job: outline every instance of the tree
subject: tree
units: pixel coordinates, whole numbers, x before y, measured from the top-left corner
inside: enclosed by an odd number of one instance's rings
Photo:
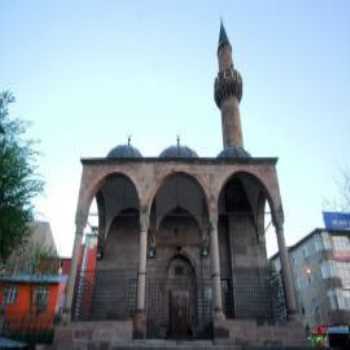
[[[37,153],[34,148],[34,142],[23,137],[28,127],[24,122],[18,119],[11,118],[9,114],[9,105],[15,102],[15,98],[9,91],[0,93],[0,265],[5,262],[13,250],[20,244],[21,244],[29,232],[29,224],[33,219],[33,212],[32,199],[42,191],[43,187],[43,182],[37,171]]]
[[[343,170],[341,173],[341,178],[338,183],[339,193],[339,204],[341,207],[343,211],[345,211],[349,212],[350,210],[350,171],[348,170]]]
[[[323,206],[325,210],[329,210],[343,212],[350,212],[350,169],[345,169],[345,168],[340,171],[339,176],[335,179],[335,183],[337,188],[337,193],[336,197],[331,200],[328,199],[324,200]]]

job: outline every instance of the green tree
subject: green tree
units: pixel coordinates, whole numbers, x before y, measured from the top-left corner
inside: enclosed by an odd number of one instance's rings
[[[5,262],[13,250],[20,244],[21,244],[29,232],[29,224],[33,219],[33,212],[32,199],[42,191],[44,183],[37,172],[37,153],[34,148],[34,142],[24,137],[27,127],[26,123],[18,119],[11,118],[9,114],[9,105],[15,102],[15,97],[8,91],[0,93],[0,265]]]
[[[327,210],[343,212],[350,212],[350,168],[344,168],[340,170],[338,175],[334,180],[337,190],[336,196],[331,199],[324,199],[323,206],[324,210]]]

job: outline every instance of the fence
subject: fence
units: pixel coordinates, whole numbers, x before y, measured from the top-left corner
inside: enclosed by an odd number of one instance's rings
[[[40,344],[48,344],[52,343],[54,335],[54,321],[52,318],[48,319],[44,318],[38,318],[34,316],[30,317],[15,317],[7,318],[5,315],[1,325],[0,334],[3,336],[14,340],[21,341],[29,345]]]
[[[73,307],[73,320],[125,320],[133,317],[136,310],[136,298],[137,278],[129,278],[136,274],[129,271],[107,270],[95,272],[81,271],[78,275],[77,284]],[[164,338],[169,337],[169,325],[171,318],[171,292],[176,291],[187,291],[190,307],[188,312],[190,316],[188,321],[191,325],[192,337],[210,336],[210,332],[212,320],[212,301],[213,295],[211,278],[186,281],[155,278],[148,278],[146,285],[146,308],[148,327],[148,337],[153,338]],[[280,280],[273,274],[266,273],[262,278],[267,281],[261,291],[269,300],[264,301],[269,312],[264,314],[271,321],[282,321],[285,317],[285,308],[283,291]],[[233,318],[239,310],[235,310],[235,306],[240,305],[241,299],[234,302],[235,288],[232,279],[222,279],[221,283],[222,289],[222,296],[224,312],[227,318]],[[246,303],[250,295],[249,291],[245,291]],[[258,289],[253,289],[254,293],[258,293]]]
[[[123,320],[133,317],[136,310],[136,296],[137,278],[129,278],[133,274],[126,271],[108,270],[96,272],[79,271],[73,307],[73,319],[82,321],[87,320]],[[164,338],[172,336],[170,331],[171,309],[170,293],[174,291],[184,291],[188,293],[189,311],[188,321],[191,329],[191,337],[211,337],[212,309],[212,279],[201,279],[194,281],[188,281],[148,278],[146,285],[146,308],[148,327],[148,338]],[[222,286],[224,312],[230,319],[234,314],[232,279],[222,279]]]
[[[78,320],[82,321],[87,320],[122,320],[127,319],[133,316],[136,308],[136,278],[131,278],[127,271],[110,270],[96,272],[82,271],[78,273],[76,288],[73,304],[73,320]]]

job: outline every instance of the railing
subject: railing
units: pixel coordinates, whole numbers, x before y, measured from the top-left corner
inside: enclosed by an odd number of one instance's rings
[[[271,287],[271,298],[272,318],[274,322],[285,322],[287,319],[287,311],[285,298],[285,294],[283,286],[282,278],[281,274],[271,269],[269,282]]]
[[[137,284],[136,273],[131,271],[108,270],[100,271],[94,272],[83,271],[78,273],[73,308],[73,320],[125,320],[134,316],[136,309],[136,288]],[[192,323],[196,333],[201,333],[212,322],[212,279],[198,279],[190,283],[179,280],[148,278],[146,284],[146,306],[147,318],[151,332],[151,337],[165,337],[167,332],[166,328],[169,317],[169,291],[174,290],[188,290],[191,303]],[[266,298],[266,308],[270,310],[265,316],[272,321],[283,321],[286,317],[284,295],[280,277],[267,271],[263,278],[267,282],[262,284]],[[221,279],[221,287],[224,312],[227,318],[235,318],[235,305],[234,301],[235,289],[232,279]],[[246,290],[246,296],[250,296],[250,290]],[[252,295],[252,300],[256,301],[256,294]],[[251,292],[258,293],[253,288]],[[135,275],[134,279],[129,277]],[[236,303],[241,301],[236,299]]]
[[[130,278],[128,273],[124,271],[109,270],[93,272],[85,271],[78,272],[76,287],[73,306],[73,320],[81,320],[126,319],[132,316],[136,309],[136,292],[137,278]],[[149,309],[155,310],[161,306],[160,299],[164,297],[164,288],[190,288],[196,295],[195,300],[198,305],[197,309],[201,315],[209,314],[211,319],[212,291],[212,279],[201,279],[197,281],[192,281],[193,285],[189,286],[181,285],[180,281],[172,281],[170,286],[166,279],[147,279],[147,288],[146,303]],[[232,279],[222,279],[223,306],[226,316],[230,318],[233,317],[234,312],[232,288]]]

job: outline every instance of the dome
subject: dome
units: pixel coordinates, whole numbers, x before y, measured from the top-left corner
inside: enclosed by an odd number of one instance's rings
[[[126,145],[119,145],[115,147],[108,153],[107,158],[142,158],[142,155],[138,149],[129,144],[124,144]]]
[[[163,150],[159,156],[161,158],[198,158],[198,154],[193,150],[190,148],[186,146],[180,145],[173,145]]]
[[[230,146],[221,151],[218,155],[217,158],[250,158],[251,156],[243,147],[239,146]]]

